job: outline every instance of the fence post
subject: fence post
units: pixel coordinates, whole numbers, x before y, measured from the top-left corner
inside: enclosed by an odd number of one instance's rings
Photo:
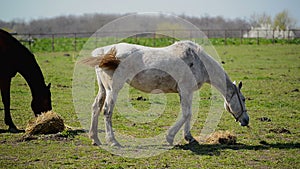
[[[224,40],[224,44],[227,45],[227,30],[225,30],[224,35],[225,33]]]
[[[243,30],[241,29],[240,44],[244,43],[242,42],[243,40]]]
[[[52,51],[53,53],[55,48],[54,47],[54,34],[52,32]]]
[[[287,30],[288,36],[287,34],[288,44],[292,43],[291,42],[290,37],[290,30],[289,29]]]
[[[275,35],[275,30],[273,29],[272,39],[272,43],[275,44],[275,36],[274,33]]]
[[[156,39],[155,41],[156,37],[156,32],[154,32],[153,35],[153,47],[156,47],[156,41],[155,43]]]
[[[93,39],[95,43],[95,48],[99,47],[98,46],[98,34],[97,31],[94,38],[93,36]]]
[[[134,35],[135,39],[135,44],[139,43],[138,42],[138,38],[137,34]]]
[[[174,40],[175,36],[175,30],[176,29],[172,30],[172,35],[173,41],[171,42],[175,43],[175,38]]]
[[[259,45],[259,31],[257,29],[257,45]]]
[[[116,31],[115,42],[116,43],[120,42],[119,41],[119,31]]]
[[[32,51],[31,48],[32,41],[30,32],[28,35],[28,40],[29,50]]]
[[[77,42],[76,33],[74,33],[74,50],[77,51]]]

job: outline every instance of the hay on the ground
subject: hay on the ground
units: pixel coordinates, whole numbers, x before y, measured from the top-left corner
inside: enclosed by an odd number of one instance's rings
[[[48,112],[43,113],[33,120],[30,121],[27,126],[25,130],[26,134],[32,135],[39,134],[54,134],[60,132],[62,132],[65,128],[65,126],[63,120],[59,115],[52,111],[48,111]]]
[[[236,136],[236,135],[228,131],[218,131],[213,133],[206,139],[206,143],[211,144],[224,144],[231,145],[236,144],[237,137]]]

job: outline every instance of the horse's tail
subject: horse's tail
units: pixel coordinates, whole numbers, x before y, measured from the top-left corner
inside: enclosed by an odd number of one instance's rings
[[[116,57],[117,51],[115,47],[113,47],[105,54],[95,57],[93,57],[81,60],[79,63],[94,67],[98,65],[100,68],[104,69],[108,69],[115,70],[118,66],[120,64],[120,60]]]
[[[101,58],[102,57],[98,56],[96,57],[90,57],[79,61],[78,63],[86,65],[93,67],[97,66],[98,65],[99,65]]]

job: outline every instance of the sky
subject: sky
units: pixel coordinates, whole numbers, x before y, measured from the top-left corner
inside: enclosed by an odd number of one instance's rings
[[[229,19],[239,18],[248,20],[253,13],[260,14],[264,12],[273,17],[278,13],[284,10],[288,10],[290,14],[296,20],[298,28],[300,25],[300,0],[1,0],[0,5],[0,20],[6,21],[19,20],[29,21],[34,19],[45,18],[50,18],[63,15],[79,15],[97,13],[120,14],[140,12],[160,12],[178,15],[184,14],[188,16],[194,16],[199,17],[208,15],[209,16],[222,16]]]

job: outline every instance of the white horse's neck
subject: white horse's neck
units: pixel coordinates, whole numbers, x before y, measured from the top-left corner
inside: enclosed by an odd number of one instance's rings
[[[229,100],[232,94],[232,92],[234,89],[233,83],[232,82],[227,74],[219,64],[218,62],[217,62],[205,53],[203,53],[202,56],[201,60],[203,61],[206,68],[207,74],[207,78],[206,82],[210,84],[216,88],[223,96],[227,101]]]

